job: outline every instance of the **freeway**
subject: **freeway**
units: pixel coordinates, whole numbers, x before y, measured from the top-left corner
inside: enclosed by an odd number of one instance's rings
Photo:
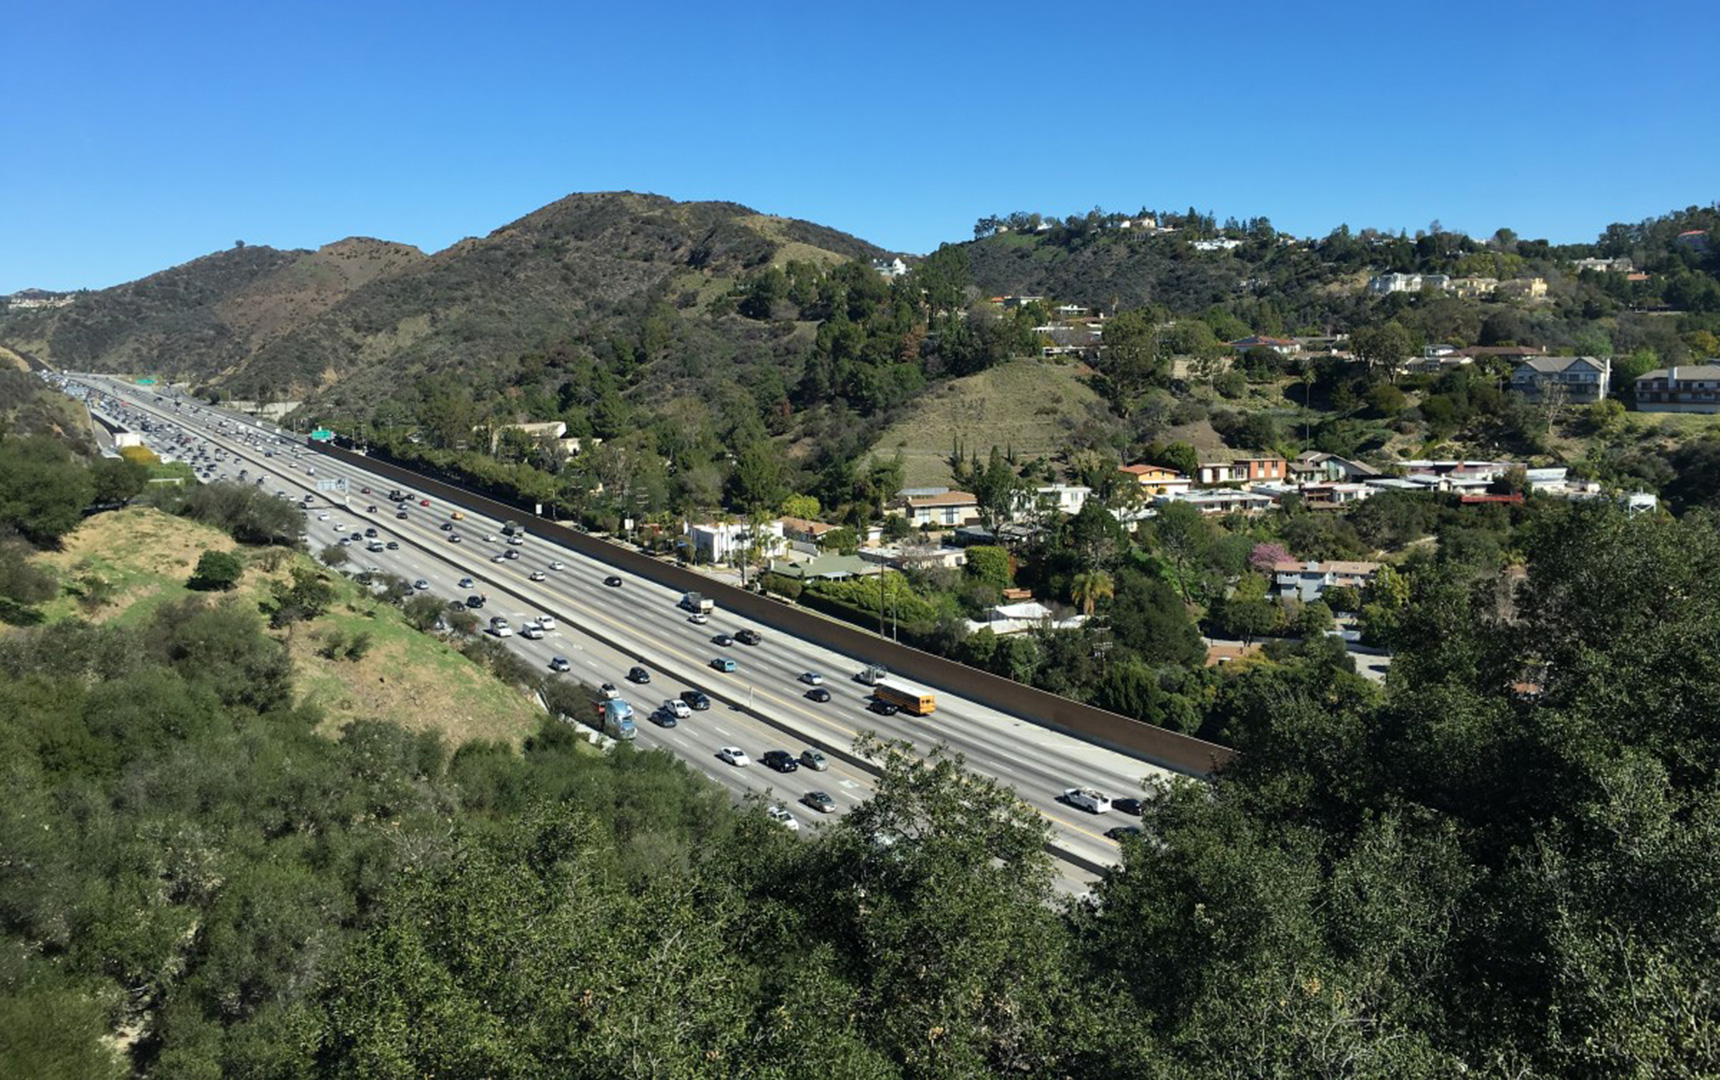
[[[475,590],[490,597],[481,615],[503,614],[520,622],[528,615],[551,614],[560,622],[545,641],[507,640],[545,666],[551,655],[565,655],[584,678],[620,685],[639,709],[640,742],[676,753],[738,794],[765,791],[792,800],[811,789],[827,790],[844,810],[867,796],[871,773],[847,751],[862,730],[907,740],[923,751],[940,742],[963,754],[970,768],[1003,781],[1053,825],[1053,851],[1078,868],[1115,863],[1118,847],[1102,835],[1121,815],[1094,816],[1058,801],[1059,792],[1071,786],[1094,786],[1114,796],[1139,793],[1145,780],[1170,775],[1154,766],[945,693],[933,717],[881,716],[867,711],[868,690],[852,678],[865,659],[838,655],[812,642],[769,631],[758,646],[717,646],[711,638],[740,631],[745,623],[719,610],[705,626],[694,625],[677,606],[678,593],[533,536],[517,549],[483,537],[499,534],[501,522],[436,499],[426,508],[414,499],[403,521],[385,495],[394,483],[322,455],[291,456],[292,437],[267,445],[274,457],[250,440],[276,439],[275,428],[206,407],[189,416],[111,380],[82,377],[81,381],[169,424],[180,424],[269,478],[268,489],[313,496],[306,523],[313,550],[372,525],[399,550],[371,553],[354,544],[351,561],[428,583],[433,594],[455,600]],[[738,745],[756,760],[766,749],[824,748],[832,764],[830,773],[773,774],[758,766],[735,768],[715,759],[718,745]],[[687,688],[699,688],[730,707],[695,714],[672,729],[657,728],[645,717],[654,702]],[[810,701],[798,676],[809,670],[822,673],[830,702]],[[624,676],[637,663],[654,675],[650,688],[626,686]],[[726,675],[709,667],[718,655],[734,659],[738,670]],[[318,481],[346,481],[348,493],[315,490]],[[457,582],[468,575],[477,584],[465,590]],[[511,549],[521,558],[491,561]],[[818,816],[801,806],[795,809],[803,819]],[[530,572],[540,570],[546,580],[531,582]]]

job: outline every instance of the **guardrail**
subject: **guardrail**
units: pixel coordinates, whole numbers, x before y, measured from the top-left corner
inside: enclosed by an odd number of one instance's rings
[[[1079,739],[1186,774],[1205,776],[1234,759],[1234,749],[1133,720],[873,635],[861,629],[731,585],[535,515],[528,509],[483,495],[389,461],[324,443],[310,443],[311,449],[439,498],[502,519],[516,519],[537,535],[550,538],[586,556],[678,591],[698,591],[729,611],[853,657],[884,664],[893,672]]]

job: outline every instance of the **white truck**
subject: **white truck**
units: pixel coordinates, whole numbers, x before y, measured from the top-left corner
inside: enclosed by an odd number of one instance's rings
[[[698,614],[710,614],[714,609],[714,601],[698,592],[686,592],[681,599],[680,607],[688,611]]]
[[[877,664],[870,664],[857,673],[856,679],[867,686],[879,686],[890,674],[885,666]]]
[[[1065,802],[1094,814],[1103,814],[1111,809],[1111,799],[1092,788],[1071,788],[1064,791],[1062,797]]]

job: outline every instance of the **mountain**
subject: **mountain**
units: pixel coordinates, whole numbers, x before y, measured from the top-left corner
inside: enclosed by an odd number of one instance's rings
[[[0,321],[0,341],[59,366],[91,370],[146,371],[224,388],[236,396],[286,399],[316,396],[350,405],[373,405],[396,392],[402,381],[440,373],[482,381],[495,362],[556,351],[591,354],[611,348],[616,335],[637,342],[643,322],[655,313],[681,348],[683,364],[756,348],[787,332],[704,317],[702,306],[747,270],[787,258],[823,264],[882,254],[873,244],[809,222],[768,216],[731,202],[690,202],[624,192],[571,195],[478,238],[464,240],[434,255],[378,240],[350,239],[311,252],[248,247],[219,252],[127,285],[82,295],[64,308],[14,313]]]

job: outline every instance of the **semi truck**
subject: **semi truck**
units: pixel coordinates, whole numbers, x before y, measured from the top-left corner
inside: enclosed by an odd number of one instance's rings
[[[679,604],[683,609],[700,614],[710,614],[714,609],[714,601],[698,592],[685,592]]]

